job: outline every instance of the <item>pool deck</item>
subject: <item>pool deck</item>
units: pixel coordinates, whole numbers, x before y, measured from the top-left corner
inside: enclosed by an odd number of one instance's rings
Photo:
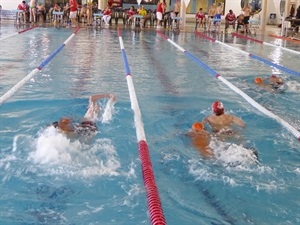
[[[300,44],[300,39],[283,37],[280,36],[281,30],[277,25],[266,25],[265,29],[264,31],[257,29],[255,30],[255,34],[259,36],[270,36],[283,39],[289,41],[295,42]],[[184,27],[182,25],[180,28],[180,32],[185,32],[190,33],[195,31],[195,24],[194,22],[190,22],[188,21]],[[108,27],[115,30],[117,27],[124,28],[131,28],[131,26],[129,25],[123,25],[123,23],[120,23],[116,26],[113,20],[111,25]],[[153,27],[150,27],[142,28],[142,30],[158,30],[162,31],[167,30],[171,30],[171,27],[155,29],[157,28]],[[33,25],[44,27],[49,27],[53,26],[53,23],[45,22],[47,23],[36,23]],[[27,23],[23,24],[21,24],[17,25],[20,30],[24,28],[29,28],[27,27],[33,24]],[[14,22],[11,20],[1,20],[0,24],[12,24],[14,27]],[[78,25],[82,28],[94,28],[91,26],[87,26],[86,24],[82,23],[78,23]],[[225,24],[221,23],[220,29],[221,33],[223,33],[225,29]],[[202,32],[205,30],[202,28],[198,28],[197,31]],[[214,29],[213,25],[211,29]],[[102,25],[103,29],[104,25]],[[250,35],[253,35],[253,31],[252,34]]]

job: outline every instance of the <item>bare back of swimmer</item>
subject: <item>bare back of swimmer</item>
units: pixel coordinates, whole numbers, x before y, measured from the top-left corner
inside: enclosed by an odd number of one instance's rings
[[[243,120],[233,115],[227,114],[224,113],[224,107],[222,102],[217,101],[212,104],[212,110],[214,114],[207,117],[201,122],[205,123],[203,124],[208,123],[211,127],[214,133],[229,134],[233,134],[232,125],[235,124],[241,127],[245,127],[245,124]]]

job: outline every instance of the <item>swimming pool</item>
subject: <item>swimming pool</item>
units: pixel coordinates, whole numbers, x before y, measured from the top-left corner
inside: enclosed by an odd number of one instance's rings
[[[65,48],[44,68],[12,97],[0,107],[1,147],[0,158],[1,194],[0,224],[149,224],[145,192],[138,155],[135,129],[118,39],[117,31],[112,29],[95,30],[91,29],[81,29]],[[122,35],[140,107],[156,180],[167,224],[177,225],[212,224],[297,224],[300,220],[299,206],[300,144],[283,126],[264,115],[190,59],[180,52],[154,31],[135,33],[130,30],[123,30]],[[283,94],[266,93],[254,86],[253,81],[256,76],[266,77],[272,74],[277,74],[297,86],[300,82],[300,78],[286,73],[245,56],[224,46],[213,43],[192,33],[182,33],[178,36],[165,32],[167,36],[215,70],[262,105],[293,125],[296,129],[300,130],[299,95],[297,87],[292,86]],[[0,86],[1,96],[36,67],[71,35],[72,30],[40,27],[0,42],[1,57]],[[214,160],[204,160],[185,135],[194,121],[198,121],[210,113],[210,104],[217,99],[223,101],[226,111],[239,116],[248,124],[241,132],[238,145],[214,140],[212,144],[217,156]],[[111,92],[116,94],[117,102],[98,122],[100,130],[92,140],[69,140],[49,125],[65,115],[78,120],[84,115],[90,94]],[[299,72],[298,55],[227,35],[218,38],[232,46],[252,53]],[[256,148],[259,154],[259,164],[249,161],[247,148]],[[1,37],[17,31],[10,25],[1,25]],[[283,46],[300,51],[299,45],[282,41]],[[267,36],[258,37],[272,43],[279,42]],[[104,109],[107,101],[101,101]]]

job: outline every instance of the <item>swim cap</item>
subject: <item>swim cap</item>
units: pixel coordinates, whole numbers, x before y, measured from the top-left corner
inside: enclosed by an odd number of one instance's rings
[[[217,115],[222,115],[224,112],[224,107],[222,102],[216,101],[212,104],[212,111]]]
[[[192,127],[193,131],[198,132],[203,130],[204,128],[204,127],[203,123],[199,122],[194,122],[196,123],[193,123]]]
[[[275,75],[271,75],[271,78],[277,78],[277,76]]]
[[[253,81],[257,84],[262,84],[263,83],[263,79],[259,77],[258,77]]]

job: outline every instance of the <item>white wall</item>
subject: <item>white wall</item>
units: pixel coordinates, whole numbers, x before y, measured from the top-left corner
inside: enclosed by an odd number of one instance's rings
[[[241,1],[239,0],[227,0],[225,4],[225,16],[229,11],[231,8],[236,16],[240,14],[242,12],[241,9]]]
[[[0,4],[2,7],[2,9],[7,10],[17,9],[17,6],[23,1],[21,0],[0,0]]]

